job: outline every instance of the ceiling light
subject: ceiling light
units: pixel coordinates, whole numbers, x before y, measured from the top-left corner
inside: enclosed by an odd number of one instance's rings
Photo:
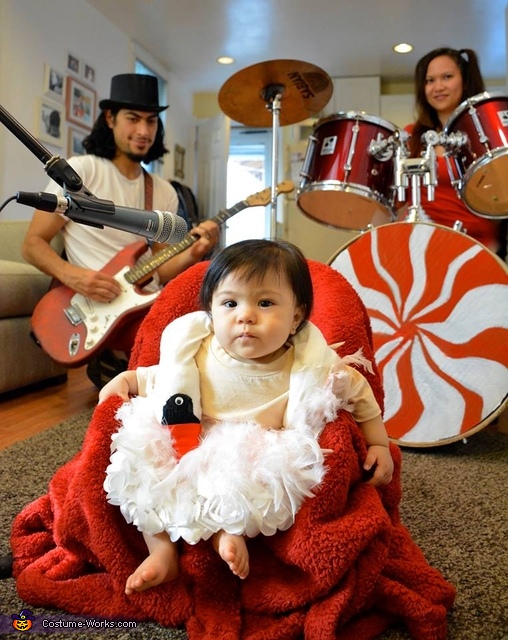
[[[229,56],[219,56],[216,61],[220,64],[227,65],[234,63],[235,59]]]
[[[413,46],[411,44],[405,43],[400,43],[394,46],[393,45],[393,49],[396,53],[400,53],[402,54],[411,52],[413,50]]]

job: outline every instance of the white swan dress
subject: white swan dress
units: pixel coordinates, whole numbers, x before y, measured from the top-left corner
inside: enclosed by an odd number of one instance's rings
[[[370,370],[370,364],[360,352],[340,359],[314,324],[309,323],[291,339],[285,355],[268,365],[240,362],[230,357],[217,343],[208,313],[198,311],[178,318],[165,328],[162,336],[160,364],[137,370],[139,395],[120,407],[117,416],[122,426],[113,437],[111,457],[104,484],[109,503],[119,506],[126,520],[145,533],[154,534],[166,531],[174,542],[181,538],[191,544],[210,537],[219,530],[250,537],[260,534],[270,535],[290,527],[302,502],[322,480],[325,473],[325,452],[319,446],[318,438],[325,424],[334,419],[340,409],[350,411],[359,423],[380,415],[380,409],[364,376],[349,364],[359,364]],[[200,441],[180,458],[172,427],[165,412],[170,398],[187,413],[179,427],[185,430],[186,423],[194,422],[200,432]]]

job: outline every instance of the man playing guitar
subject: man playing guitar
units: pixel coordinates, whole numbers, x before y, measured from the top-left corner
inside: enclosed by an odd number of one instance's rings
[[[159,105],[158,84],[156,77],[139,74],[122,74],[112,77],[110,98],[100,101],[101,112],[90,134],[83,142],[87,155],[70,158],[69,162],[81,178],[84,184],[96,197],[112,201],[117,205],[140,209],[153,209],[176,212],[178,208],[178,196],[169,182],[144,170],[140,162],[153,162],[168,152],[164,145],[164,130],[159,114],[168,107]],[[102,269],[122,250],[140,240],[139,236],[127,232],[105,227],[101,229],[75,222],[62,215],[36,210],[23,243],[23,254],[26,260],[70,289],[95,302],[104,303],[112,301],[121,294],[120,282]],[[158,267],[145,289],[155,291],[184,270],[199,261],[215,247],[219,238],[219,226],[208,219],[191,230],[197,241]],[[114,336],[106,351],[97,356],[100,363],[106,361],[112,376],[125,367],[140,320],[139,315],[127,326],[123,326],[121,336]],[[89,376],[97,386],[103,386],[109,376],[97,375],[97,362],[89,361]],[[49,242],[60,232],[64,239],[65,259],[56,253]],[[52,181],[45,191],[61,195],[63,190]],[[157,252],[165,246],[154,243],[147,251]],[[117,360],[120,351],[120,364]]]

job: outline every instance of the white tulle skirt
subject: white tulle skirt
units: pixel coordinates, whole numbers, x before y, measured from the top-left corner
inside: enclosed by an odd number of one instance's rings
[[[169,429],[156,421],[151,403],[145,397],[137,397],[121,407],[117,415],[123,425],[113,437],[112,454],[104,485],[109,503],[119,506],[126,520],[145,533],[153,534],[166,531],[174,542],[181,538],[191,544],[210,537],[219,530],[253,537],[260,533],[268,536],[291,526],[303,500],[313,495],[312,491],[321,481],[325,472],[323,452],[319,446],[317,429],[306,424],[293,429],[267,430],[254,423],[221,423],[209,429],[199,446],[176,461]]]

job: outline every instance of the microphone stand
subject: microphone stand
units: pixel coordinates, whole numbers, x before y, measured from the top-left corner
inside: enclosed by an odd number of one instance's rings
[[[114,202],[98,199],[84,186],[81,178],[69,163],[58,155],[52,156],[48,150],[0,104],[0,120],[39,160],[45,164],[44,169],[51,179],[64,189],[69,200],[65,212],[68,217],[76,222],[100,228],[104,226],[93,220],[93,212],[109,214],[115,214]],[[92,214],[92,220],[86,218]]]
[[[0,120],[25,146],[30,151],[45,165],[44,169],[49,176],[62,187],[72,192],[79,192],[84,189],[82,180],[66,160],[57,155],[53,157],[48,150],[0,104]],[[92,195],[88,190],[85,193]]]

